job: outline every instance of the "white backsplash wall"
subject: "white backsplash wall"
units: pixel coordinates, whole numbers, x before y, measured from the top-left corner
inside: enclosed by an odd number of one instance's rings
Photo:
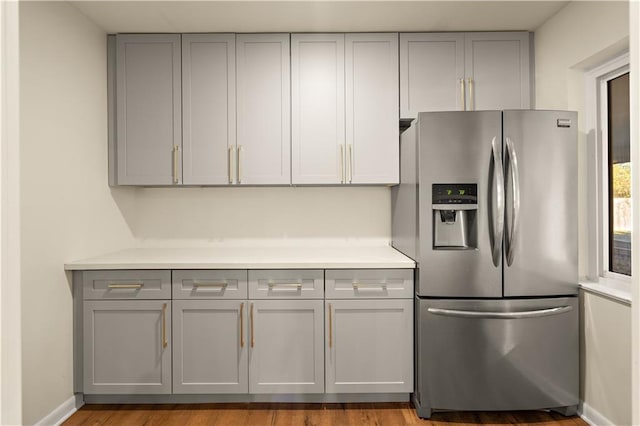
[[[136,188],[135,207],[120,207],[140,246],[172,246],[220,244],[277,244],[300,243],[312,244],[320,242],[357,244],[362,243],[389,243],[391,236],[390,187],[231,187],[223,188]]]

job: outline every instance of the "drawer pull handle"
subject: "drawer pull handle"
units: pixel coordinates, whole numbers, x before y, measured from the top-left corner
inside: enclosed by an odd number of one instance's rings
[[[387,290],[387,285],[386,283],[374,284],[366,284],[354,282],[352,284],[354,290],[365,290],[369,289],[374,290],[378,289],[383,290]]]
[[[244,307],[244,303],[241,303],[240,306],[240,347],[243,348],[245,343],[244,340],[244,313],[243,315]]]
[[[166,313],[167,305],[168,304],[164,303],[162,309],[162,334],[163,348],[166,348],[168,344],[166,333]]]
[[[329,317],[329,348],[332,348],[333,341],[332,334],[332,307],[331,303],[328,303]]]
[[[109,289],[139,289],[143,287],[145,285],[142,283],[124,283],[120,284],[116,283],[109,283],[108,286]]]
[[[290,288],[301,289],[303,285],[302,283],[268,283],[268,285],[269,289],[273,289],[279,287]]]
[[[207,282],[193,281],[193,287],[195,288],[202,287],[206,287],[223,289],[227,287],[229,283],[225,282]]]
[[[253,302],[250,306],[250,345],[253,349],[254,345],[254,319],[253,312],[254,306]]]

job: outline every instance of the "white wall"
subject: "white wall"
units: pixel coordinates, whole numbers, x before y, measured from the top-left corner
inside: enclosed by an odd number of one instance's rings
[[[337,187],[328,188],[283,187],[279,188],[191,188],[137,189],[135,209],[126,215],[141,245],[186,245],[255,243],[259,240],[277,240],[276,243],[285,244],[295,241],[317,239],[330,240],[335,243],[356,243],[370,241],[389,242],[391,233],[390,189],[385,187]]]
[[[21,214],[22,364],[23,404],[22,423],[32,424],[45,416],[73,395],[72,380],[72,303],[70,278],[63,270],[64,262],[134,245],[132,234],[114,198],[124,207],[133,202],[133,190],[108,190],[107,179],[106,34],[68,4],[61,2],[20,2],[20,50]]]
[[[632,71],[630,77],[631,150],[633,164],[640,164],[640,2],[635,1],[630,3],[630,66]],[[632,424],[640,425],[640,274],[635,274],[632,283],[632,299],[634,303],[632,307],[632,341],[633,345],[632,360],[632,412]],[[640,167],[634,167],[632,171],[632,195],[634,205],[640,206]],[[640,230],[640,207],[633,210],[633,226],[634,230]],[[633,258],[632,271],[640,271],[640,256],[635,255]],[[640,248],[640,232],[634,232],[632,246]]]
[[[585,125],[586,108],[584,98],[585,91],[584,72],[628,48],[629,25],[628,2],[572,2],[535,31],[536,95],[536,109],[573,109],[579,112],[579,207],[580,249],[580,276],[587,276],[589,256],[587,218],[587,193],[593,188],[587,188],[587,136],[592,129],[587,129]],[[631,424],[631,308],[627,305],[591,294],[584,293],[582,310],[584,314],[582,341],[581,395],[587,410],[616,424]]]
[[[18,112],[19,108],[18,25],[18,3],[1,1],[0,6],[0,240],[0,384],[0,425],[22,424],[21,362],[20,303],[20,287],[19,172],[19,127]]]

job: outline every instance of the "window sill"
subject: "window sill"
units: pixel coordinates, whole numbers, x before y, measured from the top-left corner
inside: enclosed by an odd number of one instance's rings
[[[588,292],[606,297],[625,304],[631,307],[631,289],[630,282],[611,278],[600,277],[598,282],[582,281],[579,283],[581,288]]]

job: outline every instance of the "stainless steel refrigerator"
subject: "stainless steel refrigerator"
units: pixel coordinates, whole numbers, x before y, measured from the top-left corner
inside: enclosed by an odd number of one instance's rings
[[[415,369],[416,373],[414,400],[419,417],[429,418],[433,410],[507,410],[554,409],[567,415],[575,413],[578,404],[579,364],[577,161],[577,116],[575,112],[515,110],[511,111],[444,112],[422,113],[401,136],[401,183],[392,189],[392,222],[393,246],[416,261]]]

